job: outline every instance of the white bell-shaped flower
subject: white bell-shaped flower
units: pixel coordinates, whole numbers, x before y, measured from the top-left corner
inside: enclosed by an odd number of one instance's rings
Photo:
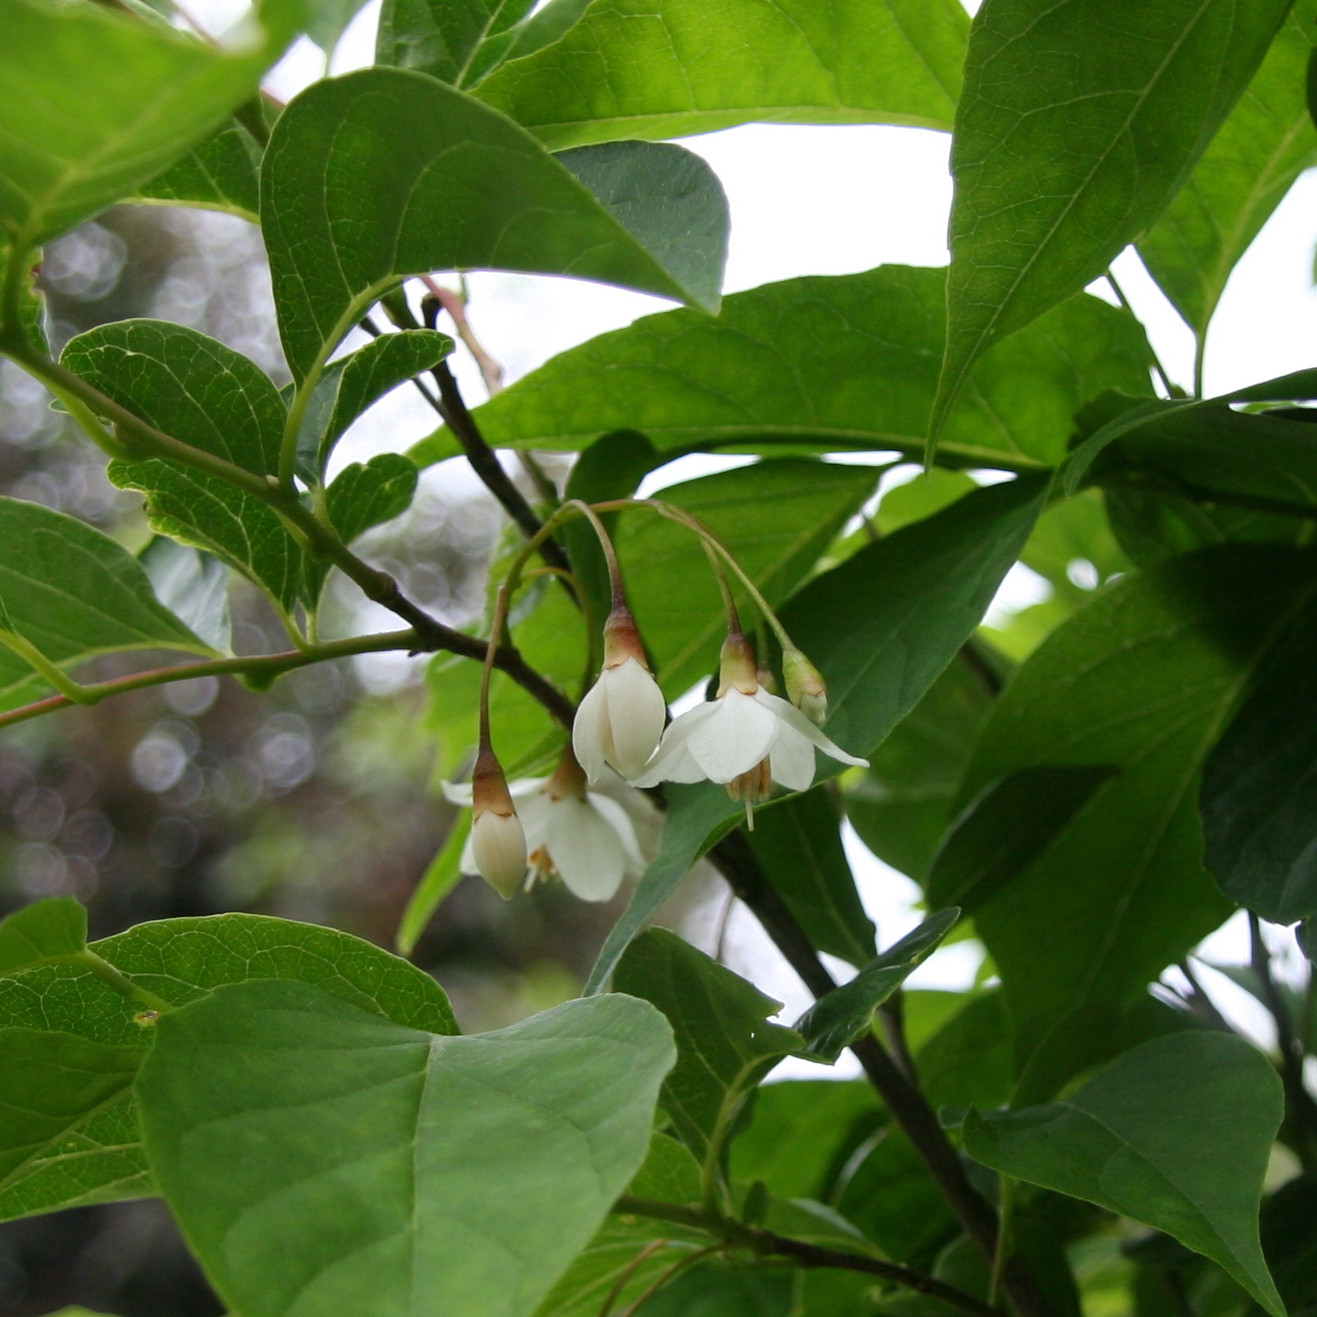
[[[848,754],[826,737],[812,721],[794,705],[765,691],[757,679],[753,651],[743,634],[730,635],[723,649],[720,690],[717,699],[703,703],[672,721],[653,760],[632,784],[642,788],[666,781],[691,783],[704,780],[725,784],[732,798],[752,805],[768,798],[775,782],[793,791],[805,791],[815,779],[815,747],[840,762],[863,767],[868,761]]]
[[[511,890],[502,894],[510,897],[516,889],[542,879],[559,878],[576,897],[589,901],[607,901],[615,895],[624,877],[638,878],[644,867],[632,820],[621,804],[602,793],[588,790],[582,770],[569,749],[552,777],[515,780],[508,785],[526,838],[521,866]],[[476,872],[487,877],[475,845],[475,823],[460,861],[462,872]],[[471,788],[465,785],[445,784],[445,797],[458,804],[471,804]]]
[[[613,608],[604,629],[605,655],[600,677],[580,703],[573,726],[573,749],[591,784],[599,781],[608,764],[629,781],[643,770],[661,739],[667,715],[666,701],[647,664],[634,619],[624,605]]]
[[[510,898],[520,886],[527,864],[527,841],[501,766],[486,742],[478,754],[470,786],[466,788],[467,798],[464,802],[473,806],[473,823],[466,847],[470,860],[470,871],[478,873],[506,899]]]

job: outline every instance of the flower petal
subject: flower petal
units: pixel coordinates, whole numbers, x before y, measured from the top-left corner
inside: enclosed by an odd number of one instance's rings
[[[627,875],[638,876],[645,866],[633,823],[624,806],[607,796],[591,791],[587,796],[587,801],[605,820],[617,835],[622,846],[627,863]]]
[[[609,731],[609,705],[605,686],[601,678],[586,694],[579,704],[572,728],[572,741],[574,753],[590,781],[596,781],[604,770],[606,758],[611,755],[612,747]]]
[[[527,845],[521,822],[516,814],[501,814],[488,810],[474,820],[472,830],[473,856],[477,872],[506,899],[510,899],[520,889],[527,867]]]
[[[815,753],[813,745],[794,728],[783,724],[770,752],[770,770],[772,779],[792,791],[805,791],[812,784],[815,773]]]
[[[469,782],[458,783],[444,782],[442,786],[442,791],[446,800],[456,805],[471,808],[473,804],[473,783]]]
[[[825,736],[819,728],[789,702],[766,692],[761,688],[754,697],[755,702],[770,710],[783,722],[798,732],[825,753],[842,763],[855,766],[868,766],[869,760],[850,755]]]
[[[712,782],[725,783],[753,768],[767,756],[778,733],[778,722],[771,712],[758,704],[755,699],[733,688],[715,702],[720,706],[716,717],[708,717],[688,735],[687,744],[691,756]]]
[[[633,657],[615,667],[604,670],[599,684],[606,688],[612,746],[611,763],[625,777],[630,778],[641,772],[658,745],[663,732],[667,714],[666,702],[653,676]]]
[[[703,703],[681,715],[668,726],[656,752],[643,773],[628,780],[636,787],[649,787],[664,781],[691,783],[705,780],[705,773],[689,754],[687,743],[690,733],[708,719],[716,715],[720,706],[717,701]]]
[[[591,901],[606,901],[615,894],[621,883],[626,859],[620,837],[606,819],[588,803],[568,797],[554,803],[548,819],[545,839],[550,858],[569,890],[580,899]]]

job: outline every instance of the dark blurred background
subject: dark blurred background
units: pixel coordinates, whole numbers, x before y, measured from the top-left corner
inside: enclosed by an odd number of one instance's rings
[[[449,762],[466,747],[440,745],[426,727],[422,667],[373,662],[323,664],[290,675],[259,697],[230,680],[209,678],[119,696],[96,707],[70,709],[0,731],[0,915],[40,897],[71,894],[89,906],[92,937],[103,937],[143,921],[239,910],[332,925],[391,948],[402,909],[452,820],[435,782],[436,759]],[[96,324],[137,315],[171,319],[220,338],[285,382],[259,233],[243,220],[220,214],[141,206],[117,208],[49,247],[42,270],[53,348]],[[35,1317],[74,1303],[123,1317],[207,1317],[222,1312],[159,1201],[150,1200],[69,1211],[0,1225],[0,1317]],[[447,987],[464,1030],[495,1028],[574,995],[616,910],[586,905],[551,887],[507,904],[477,879],[466,879],[443,906],[412,957]],[[44,390],[7,362],[0,365],[0,493],[49,505],[90,522],[138,552],[150,537],[138,495],[115,490],[105,478],[103,455],[50,406]],[[410,514],[357,547],[398,576],[413,596],[459,626],[479,615],[486,566],[501,525],[492,502],[440,474],[428,476]],[[236,579],[230,593],[236,651],[271,652],[289,648],[277,617],[253,588]],[[356,610],[355,588],[340,579],[332,607]]]

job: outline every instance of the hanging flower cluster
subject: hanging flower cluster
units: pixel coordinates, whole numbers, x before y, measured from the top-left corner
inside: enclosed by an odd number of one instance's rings
[[[747,824],[753,827],[753,807],[771,798],[775,784],[794,792],[808,789],[815,777],[815,749],[844,764],[862,766],[868,762],[843,751],[819,729],[827,714],[827,690],[820,673],[789,637],[757,589],[724,547],[690,515],[651,500],[646,503],[700,534],[720,582],[728,619],[716,696],[668,722],[668,707],[648,662],[639,630],[627,603],[620,568],[605,529],[589,505],[568,502],[559,515],[574,511],[586,516],[597,533],[609,567],[613,601],[603,632],[603,657],[599,675],[579,704],[568,745],[552,777],[508,783],[489,742],[488,684],[493,657],[506,620],[509,592],[524,557],[515,563],[498,599],[481,694],[481,742],[471,785],[445,787],[449,800],[473,807],[472,830],[460,863],[464,872],[478,872],[506,898],[539,879],[558,878],[580,899],[610,900],[625,877],[637,877],[644,865],[627,810],[596,788],[613,772],[637,789],[665,782],[692,783],[706,780],[725,785],[731,799],[745,804]],[[759,669],[753,644],[743,633],[721,559],[735,571],[780,640],[787,700],[768,690],[772,674]]]

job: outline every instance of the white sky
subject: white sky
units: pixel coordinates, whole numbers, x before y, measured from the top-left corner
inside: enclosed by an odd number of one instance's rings
[[[888,262],[940,266],[949,260],[945,239],[951,196],[947,136],[932,131],[873,126],[821,127],[751,125],[684,141],[711,164],[729,196],[732,225],[726,292],[802,275],[860,272]],[[1208,343],[1205,384],[1208,394],[1311,366],[1317,346],[1317,300],[1312,277],[1317,221],[1317,173],[1301,178],[1237,268],[1220,305]],[[510,383],[561,350],[671,304],[641,294],[563,279],[478,272],[470,277],[472,323],[487,348],[506,366]],[[1187,386],[1192,379],[1193,339],[1131,251],[1116,261],[1114,269],[1172,377]],[[887,945],[918,921],[916,887],[875,860],[852,834],[846,840],[866,904]],[[433,418],[411,394],[399,390],[390,406],[378,408],[339,447],[339,463],[404,446],[433,428]],[[732,920],[732,959],[767,990],[786,1000],[788,1020],[808,1003],[804,991],[744,911]],[[911,980],[914,985],[960,987],[971,981],[978,961],[972,948],[961,944],[939,953]],[[268,79],[273,93],[286,100],[325,71],[320,51],[303,40]],[[331,62],[336,74],[371,62],[378,4],[373,2],[356,18]],[[1209,959],[1247,959],[1247,935],[1238,917],[1204,946]],[[1223,1005],[1263,1039],[1269,1024],[1244,995],[1217,981]],[[198,0],[193,10],[214,31],[244,6],[241,0]],[[463,353],[454,363],[470,401],[484,399],[478,375]],[[663,483],[719,468],[712,458],[665,472]],[[441,476],[447,482],[471,479],[458,466],[446,463]],[[818,1075],[820,1069],[799,1062],[801,1074]]]

